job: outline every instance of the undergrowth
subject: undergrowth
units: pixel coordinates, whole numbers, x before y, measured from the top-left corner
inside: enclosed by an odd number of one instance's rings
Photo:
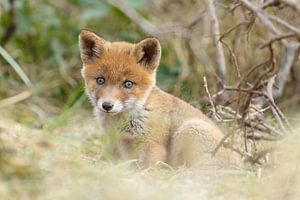
[[[33,129],[4,117],[0,121],[1,150],[0,157],[0,199],[7,199],[141,199],[275,199],[296,199],[300,195],[298,189],[300,185],[299,169],[300,151],[298,147],[300,142],[299,128],[296,134],[288,137],[279,143],[274,155],[275,164],[271,167],[262,167],[255,170],[218,171],[206,169],[188,168],[183,167],[175,169],[171,167],[140,169],[136,166],[134,160],[118,161],[99,158],[105,143],[102,139],[98,123],[94,118],[85,116],[84,112],[76,112],[79,116],[73,115],[68,121],[67,125],[61,126],[54,129]]]

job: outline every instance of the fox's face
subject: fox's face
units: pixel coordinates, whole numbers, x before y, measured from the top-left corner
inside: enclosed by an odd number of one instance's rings
[[[136,44],[131,44],[123,42],[113,42],[113,43],[106,41],[91,31],[81,30],[79,37],[79,44],[81,57],[83,64],[82,73],[85,83],[85,90],[91,101],[97,114],[112,115],[134,110],[138,110],[142,108],[151,90],[155,84],[155,80],[156,70],[159,64],[161,53],[161,48],[158,40],[154,38],[147,38]]]

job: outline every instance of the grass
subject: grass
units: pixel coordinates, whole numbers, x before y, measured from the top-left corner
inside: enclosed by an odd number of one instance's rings
[[[30,80],[26,74],[16,61],[12,58],[8,52],[1,46],[0,47],[0,54],[10,65],[19,76],[26,85],[26,86],[30,88],[31,86],[32,88],[32,84]]]
[[[299,167],[300,161],[300,151],[298,147],[300,142],[300,135],[296,134],[289,137],[280,143],[274,156],[276,164],[272,167],[263,168],[257,171],[219,171],[207,169],[185,168],[174,169],[170,168],[161,168],[137,169],[132,160],[123,161],[101,160],[99,156],[103,147],[103,142],[99,133],[99,126],[94,118],[85,116],[84,112],[80,113],[76,110],[77,114],[69,118],[67,125],[52,129],[33,129],[8,119],[4,113],[0,120],[1,145],[0,162],[0,199],[106,199],[296,199],[300,196],[298,189],[300,185]]]

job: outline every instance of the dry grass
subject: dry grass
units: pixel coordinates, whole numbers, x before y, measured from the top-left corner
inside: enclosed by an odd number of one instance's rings
[[[2,116],[0,120],[1,143],[0,166],[1,173],[0,194],[0,199],[298,199],[300,183],[299,169],[300,151],[298,147],[300,143],[300,135],[296,134],[287,138],[279,144],[278,150],[274,156],[276,165],[262,169],[260,175],[255,171],[218,171],[211,169],[182,168],[178,169],[155,169],[155,168],[140,170],[133,167],[135,161],[123,161],[115,162],[108,160],[100,160],[99,155],[103,146],[103,142],[98,135],[98,126],[92,118],[74,116],[69,121],[69,125],[51,130],[34,130]]]

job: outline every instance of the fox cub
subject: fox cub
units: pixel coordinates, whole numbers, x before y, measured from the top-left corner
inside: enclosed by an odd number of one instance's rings
[[[156,86],[156,72],[160,62],[161,54],[161,47],[159,41],[155,38],[148,38],[143,40],[136,44],[132,44],[124,42],[108,42],[93,32],[86,30],[81,30],[79,37],[79,43],[81,58],[83,63],[82,74],[85,84],[85,90],[94,108],[94,113],[100,120],[105,131],[111,130],[123,123],[124,127],[116,148],[121,156],[130,156],[130,158],[136,158],[141,162],[143,166],[149,166],[163,162],[173,166],[185,165],[189,166],[197,164],[231,162],[234,153],[228,149],[221,147],[214,156],[210,155],[224,136],[217,126],[200,111],[178,98],[163,91]]]

